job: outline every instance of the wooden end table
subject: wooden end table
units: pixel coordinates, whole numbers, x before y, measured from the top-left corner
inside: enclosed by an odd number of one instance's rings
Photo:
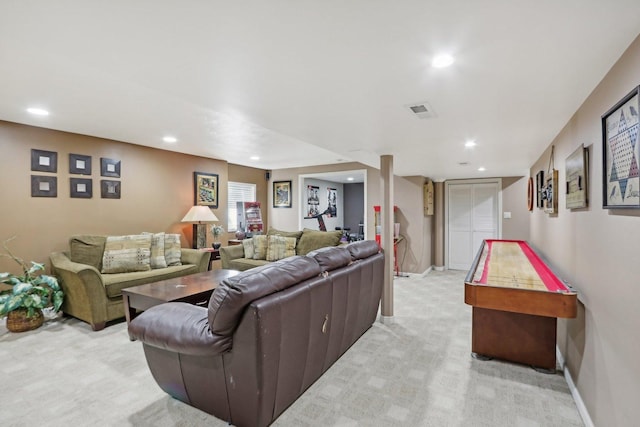
[[[218,269],[151,283],[123,289],[122,293],[126,320],[128,324],[138,315],[138,311],[144,311],[154,306],[168,302],[184,302],[201,306],[206,306],[213,291],[222,281],[239,273],[238,270]]]

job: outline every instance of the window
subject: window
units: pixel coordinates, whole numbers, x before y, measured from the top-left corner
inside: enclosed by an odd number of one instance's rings
[[[256,184],[234,182],[228,181],[228,225],[227,230],[230,232],[237,231],[238,226],[237,221],[238,214],[237,207],[237,202],[245,202],[256,201]]]

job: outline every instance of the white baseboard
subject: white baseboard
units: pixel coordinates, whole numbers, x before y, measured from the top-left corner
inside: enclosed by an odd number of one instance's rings
[[[430,266],[422,273],[422,277],[425,277],[426,276],[432,271],[433,267],[434,266]]]
[[[394,316],[386,316],[380,315],[380,321],[381,323],[386,325],[390,325],[394,324]]]
[[[574,382],[568,369],[566,366],[564,358],[557,345],[556,347],[556,356],[559,364],[564,374],[565,379],[568,385],[572,396],[576,404],[579,413],[586,427],[595,427],[595,426],[581,397],[579,392],[576,387]]]
[[[445,267],[443,266],[435,266],[432,268],[436,271],[444,271],[445,269]]]

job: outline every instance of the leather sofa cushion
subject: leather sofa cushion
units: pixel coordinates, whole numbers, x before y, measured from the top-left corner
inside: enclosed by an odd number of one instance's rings
[[[87,265],[91,265],[99,271],[102,269],[102,261],[104,249],[106,241],[106,236],[86,235],[77,235],[71,237],[69,242],[70,250],[69,256],[71,261],[74,262]]]
[[[290,287],[321,273],[320,265],[314,259],[307,257],[296,256],[255,268],[232,277],[225,280],[215,289],[209,302],[209,325],[213,333],[225,336],[231,335],[235,329],[245,309],[252,301]]]
[[[337,246],[339,243],[343,232],[339,230],[333,231],[321,231],[306,229],[305,227],[296,247],[296,255],[305,255],[314,250],[325,247],[332,246]]]
[[[346,247],[350,253],[353,260],[363,259],[373,255],[381,251],[377,243],[373,240],[365,240],[363,241],[359,241],[353,242],[346,246]]]
[[[307,254],[307,256],[315,259],[320,265],[323,271],[330,271],[350,264],[352,261],[351,253],[344,247],[326,247],[318,249]]]

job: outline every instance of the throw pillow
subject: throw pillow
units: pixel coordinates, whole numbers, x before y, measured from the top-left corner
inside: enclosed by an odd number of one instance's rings
[[[151,269],[166,268],[167,266],[165,255],[165,232],[157,233],[153,233],[143,232],[142,235],[151,235],[150,259],[150,263]]]
[[[308,229],[305,228],[298,242],[296,249],[296,253],[299,255],[305,255],[312,251],[323,247],[336,246],[339,244],[342,234],[342,230],[330,231],[326,232]]]
[[[268,244],[266,260],[269,261],[275,261],[292,256],[296,255],[295,249],[296,245],[296,237],[287,237],[276,235],[268,235]]]
[[[118,273],[150,270],[150,257],[151,235],[129,235],[125,236],[107,236],[102,265],[102,273]]]
[[[269,236],[273,235],[277,235],[285,237],[292,237],[298,239],[302,236],[302,231],[283,231],[275,229],[270,227],[267,234]]]
[[[69,243],[70,247],[70,261],[93,266],[100,271],[102,268],[102,262],[106,239],[106,236],[86,235],[71,236]]]
[[[181,249],[180,234],[164,234],[164,254],[167,266],[178,266],[182,265],[181,260]]]
[[[257,235],[252,238],[253,242],[254,250],[254,254],[253,259],[258,260],[266,260],[267,250],[268,244],[267,235]]]
[[[244,258],[251,259],[253,259],[254,254],[254,250],[253,239],[251,238],[249,239],[244,239],[243,238],[242,243],[244,250]]]

